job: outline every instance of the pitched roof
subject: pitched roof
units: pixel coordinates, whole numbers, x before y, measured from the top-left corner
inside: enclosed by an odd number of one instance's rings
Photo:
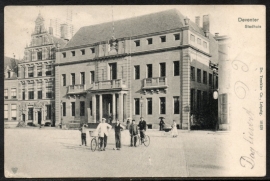
[[[164,11],[145,15],[126,19],[120,20],[114,22],[114,36],[117,38],[122,38],[147,34],[159,32],[176,29],[180,28],[184,26],[184,16],[180,12],[174,9]],[[84,45],[97,43],[103,41],[109,40],[112,36],[112,22],[107,22],[105,23],[82,27],[77,32],[67,44],[64,48],[74,47]],[[194,23],[195,22],[190,21],[190,28],[199,33],[204,35],[203,30]]]
[[[13,76],[11,77],[9,78],[12,79],[13,79],[17,77],[17,71],[18,67],[17,66],[20,61],[16,59],[4,56],[4,72],[6,72],[11,71],[15,73],[11,75]]]

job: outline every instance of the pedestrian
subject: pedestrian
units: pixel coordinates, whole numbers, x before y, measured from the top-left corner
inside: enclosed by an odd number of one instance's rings
[[[141,143],[145,142],[144,141],[145,134],[146,128],[146,122],[142,116],[140,119],[139,125],[138,123],[139,131],[140,131]]]
[[[101,123],[100,122],[97,128],[96,127],[97,132],[100,132],[100,136],[99,134],[100,140],[100,147],[99,151],[105,151],[106,146],[107,144],[108,134],[110,130],[113,127],[107,123],[106,124],[106,119],[104,118],[102,118]],[[103,144],[104,142],[104,146]]]
[[[129,126],[129,130],[131,138],[131,142],[130,147],[133,147],[133,144],[135,148],[136,146],[136,145],[138,134],[138,128],[136,124],[135,125],[135,120],[132,120],[132,124]]]
[[[173,120],[172,129],[172,135],[173,137],[177,137],[178,135],[177,126],[175,120]]]
[[[81,135],[81,140],[82,144],[80,146],[84,145],[84,143],[86,147],[87,146],[86,135],[86,129],[88,128],[85,128],[89,126],[87,124],[83,124],[81,128],[80,127]]]
[[[125,127],[121,125],[119,120],[117,120],[116,123],[115,128],[114,126],[115,131],[115,135],[116,149],[119,150],[120,150],[121,146],[121,132],[124,128]]]
[[[163,120],[165,118],[161,117],[160,118],[160,124],[159,122],[160,127],[160,131],[163,131],[164,125],[165,124]]]
[[[130,119],[128,117],[126,124],[126,128],[128,131],[130,126],[131,122],[130,124]]]

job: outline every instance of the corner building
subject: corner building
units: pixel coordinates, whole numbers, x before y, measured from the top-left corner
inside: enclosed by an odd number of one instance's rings
[[[180,129],[187,129],[191,112],[204,106],[203,102],[211,98],[214,80],[213,73],[209,66],[210,61],[218,63],[218,43],[209,32],[209,16],[203,16],[203,27],[199,26],[199,17],[194,23],[185,18],[177,9],[160,12],[114,22],[114,29],[112,22],[82,27],[65,46],[57,52],[55,67],[56,85],[55,89],[56,121],[71,128],[74,123],[98,123],[102,117],[114,120],[118,119],[125,123],[128,117],[138,121],[142,115],[151,128],[157,128],[159,123],[159,117],[164,117],[166,123],[171,124],[175,119]]]

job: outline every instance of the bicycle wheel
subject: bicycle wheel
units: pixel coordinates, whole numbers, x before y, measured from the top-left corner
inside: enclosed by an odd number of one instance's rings
[[[137,138],[137,141],[140,143],[137,145],[142,145],[141,138],[139,135]]]
[[[96,150],[97,144],[96,138],[93,138],[91,142],[91,150],[94,152]]]
[[[147,148],[150,144],[150,137],[147,135],[145,135],[144,144]]]

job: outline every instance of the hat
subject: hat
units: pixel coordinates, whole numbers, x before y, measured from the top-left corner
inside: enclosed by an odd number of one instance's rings
[[[134,118],[132,121],[133,122],[134,121],[135,122]]]

